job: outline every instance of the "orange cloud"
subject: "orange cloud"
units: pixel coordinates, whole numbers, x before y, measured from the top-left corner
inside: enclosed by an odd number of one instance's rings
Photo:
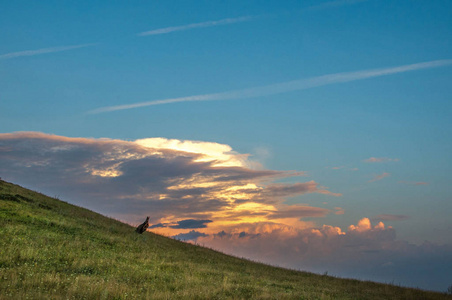
[[[346,212],[345,211],[343,208],[339,207],[338,207],[333,208],[337,211],[333,212],[337,215],[342,215]]]
[[[195,238],[198,242],[216,249],[261,261],[275,263],[285,266],[308,268],[313,266],[312,261],[332,260],[347,261],[355,259],[362,255],[362,251],[379,250],[393,243],[395,236],[394,231],[391,227],[387,227],[381,222],[373,226],[368,218],[363,218],[355,225],[350,225],[347,232],[342,231],[339,227],[324,225],[320,227],[310,226],[299,228],[282,224],[262,223],[225,229],[216,233]]]
[[[422,245],[414,245],[402,240],[397,240],[395,230],[381,222],[374,224],[367,218],[363,218],[355,225],[350,225],[346,231],[332,225],[298,227],[281,224],[273,224],[263,223],[233,228],[229,227],[210,234],[196,237],[196,242],[221,251],[241,257],[294,269],[300,269],[320,273],[328,272],[328,274],[351,278],[363,278],[385,282],[394,275],[398,281],[415,286],[440,281],[446,285],[450,271],[446,267],[448,262],[452,259],[452,246],[429,243]],[[418,282],[411,281],[413,272],[417,274]],[[200,233],[192,232],[186,237],[200,235]]]
[[[166,226],[155,226],[155,231],[168,235],[185,234],[188,229],[201,228],[206,232],[225,226],[241,224],[282,222],[289,225],[303,226],[299,218],[312,217],[322,217],[331,212],[326,209],[300,205],[291,206],[283,204],[287,198],[310,193],[318,193],[333,196],[341,196],[312,181],[281,184],[272,182],[280,178],[304,176],[305,172],[268,170],[249,159],[248,155],[235,152],[229,145],[198,141],[185,141],[161,138],[152,138],[129,141],[108,139],[72,138],[35,132],[0,134],[0,174],[6,174],[9,180],[53,194],[57,193],[69,201],[115,217],[133,224],[139,222],[144,214],[151,215],[151,224],[170,224]]]
[[[348,229],[349,232],[355,232],[353,231],[360,232],[364,232],[369,231],[373,229],[375,230],[384,229],[385,227],[383,223],[381,222],[379,222],[376,226],[372,227],[371,222],[369,218],[364,218],[360,220],[356,226],[354,225],[350,225]]]

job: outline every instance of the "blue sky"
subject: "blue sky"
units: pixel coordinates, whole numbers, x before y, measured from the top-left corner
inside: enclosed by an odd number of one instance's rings
[[[213,147],[224,154],[228,147],[234,151],[227,159],[243,159],[257,186],[269,189],[261,204],[274,205],[280,212],[266,215],[265,222],[294,227],[301,236],[309,228],[319,228],[325,224],[343,230],[367,217],[375,227],[380,220],[397,233],[397,240],[419,248],[426,240],[438,246],[452,244],[450,215],[452,204],[449,185],[452,147],[451,130],[452,26],[450,1],[427,1],[341,0],[336,1],[150,1],[17,1],[0,3],[0,132],[5,134],[0,149],[14,149],[26,157],[2,155],[1,178],[54,194],[59,193],[67,199],[131,223],[141,220],[140,211],[121,202],[121,212],[99,199],[91,200],[92,194],[77,193],[70,180],[53,186],[45,177],[30,178],[25,175],[55,171],[56,158],[49,156],[46,163],[29,162],[22,171],[12,161],[31,161],[34,156],[20,147],[26,143],[44,150],[54,139],[36,132],[56,135],[60,143],[75,143],[81,149],[90,143],[65,137],[93,138],[98,144],[105,138],[125,142],[157,137],[166,139],[158,147],[213,156],[207,149]],[[207,214],[201,208],[188,217],[163,209],[154,224],[183,224],[188,220],[211,221],[194,231],[206,243],[231,253],[247,255],[242,248],[228,249],[213,232],[222,229],[233,238],[235,230],[253,234],[260,230],[238,222],[235,229],[217,209]],[[401,283],[445,290],[447,283],[435,284],[400,276]],[[276,215],[289,219],[286,207],[294,204],[301,217],[294,221],[272,221]],[[258,170],[303,171],[305,176],[272,173],[272,183]],[[353,273],[343,266],[313,266],[311,270],[334,269],[339,276]],[[163,234],[189,234],[192,228],[174,230],[174,225],[162,226]],[[269,263],[309,268],[294,259]],[[92,176],[117,178],[111,166],[108,176],[92,170]],[[384,281],[386,276],[371,277],[369,272],[360,277]],[[172,140],[202,142],[181,144],[175,149]],[[98,157],[105,147],[99,144],[93,153]],[[267,199],[270,194],[280,198],[278,204]],[[19,131],[35,132],[27,135],[7,135]],[[59,162],[63,170],[75,167]],[[254,208],[261,212],[270,209],[263,206]],[[9,144],[18,139],[24,143]]]

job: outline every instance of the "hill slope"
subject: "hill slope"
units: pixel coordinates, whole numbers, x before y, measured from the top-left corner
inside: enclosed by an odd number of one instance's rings
[[[183,298],[223,299],[254,298],[283,299],[287,298],[322,299],[451,299],[443,294],[368,282],[342,279],[277,268],[233,257],[208,249],[174,240],[147,232],[142,235],[136,234],[133,227],[95,213],[0,180],[0,299],[48,298],[57,299],[80,298],[110,299]]]

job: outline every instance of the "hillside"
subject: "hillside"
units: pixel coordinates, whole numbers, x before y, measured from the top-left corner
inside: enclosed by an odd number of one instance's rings
[[[363,281],[342,279],[273,267],[233,257],[208,249],[174,240],[148,232],[142,235],[136,234],[131,226],[90,211],[0,180],[0,299],[77,299],[81,298],[96,299],[175,299],[179,298],[218,299],[247,299],[252,298],[277,299],[452,299],[444,294]]]

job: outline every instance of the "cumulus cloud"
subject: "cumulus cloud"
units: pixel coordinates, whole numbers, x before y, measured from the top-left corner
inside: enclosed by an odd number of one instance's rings
[[[324,225],[320,227],[298,228],[282,224],[270,226],[266,224],[255,224],[247,228],[234,228],[201,238],[197,241],[212,247],[261,261],[270,262],[289,267],[296,267],[304,269],[320,268],[319,272],[324,271],[327,265],[319,266],[319,261],[314,263],[315,260],[327,260],[334,264],[335,260],[341,257],[340,261],[349,259],[373,251],[380,251],[384,243],[395,240],[395,231],[391,228],[385,228],[384,224],[372,225],[369,219],[364,218],[355,225],[351,225],[346,233],[338,227]]]
[[[269,227],[265,231],[256,224],[248,229],[233,229],[220,231],[215,234],[197,238],[197,242],[216,249],[220,249],[225,252],[263,262],[296,269],[300,269],[320,273],[327,271],[332,275],[338,275],[342,277],[363,278],[384,282],[393,281],[398,284],[416,287],[443,289],[449,285],[450,270],[447,266],[452,262],[452,247],[448,245],[443,246],[426,243],[419,245],[414,245],[397,239],[395,229],[380,222],[374,224],[367,218],[363,218],[355,225],[350,225],[347,232],[338,227],[326,225],[302,229],[284,225]]]

